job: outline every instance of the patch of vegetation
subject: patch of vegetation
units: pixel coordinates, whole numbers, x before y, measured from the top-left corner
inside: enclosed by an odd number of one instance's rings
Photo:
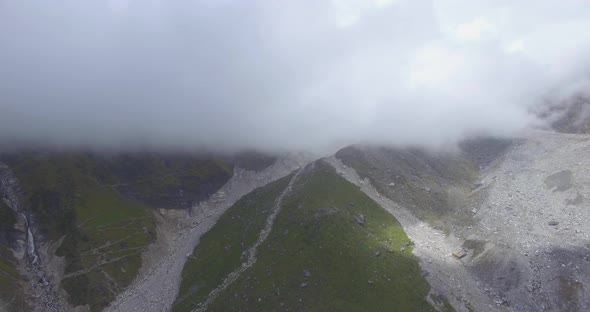
[[[22,290],[21,281],[21,277],[15,267],[16,262],[10,249],[10,238],[13,234],[13,228],[16,222],[16,215],[4,202],[0,200],[0,311],[27,311],[31,309],[26,303]]]
[[[119,292],[130,284],[141,266],[141,254],[145,249],[155,238],[155,225],[150,209],[143,204],[107,190],[89,190],[82,193],[79,201],[75,206],[75,222],[69,230],[56,254],[66,257],[66,274],[62,284],[70,296],[71,302],[75,304],[88,304],[97,310],[107,305]]]
[[[176,156],[169,155],[163,156],[147,154],[107,156],[100,156],[88,153],[23,153],[2,157],[10,165],[20,182],[23,197],[21,203],[33,213],[35,224],[46,241],[57,241],[63,237],[63,241],[55,254],[66,258],[66,272],[61,284],[68,293],[70,302],[75,305],[88,304],[93,312],[101,310],[132,282],[141,266],[141,253],[155,240],[156,234],[152,207],[159,208],[184,208],[204,199],[223,185],[232,175],[232,167],[225,162],[212,159],[192,158],[186,155]]]
[[[426,300],[430,287],[421,275],[420,269],[407,244],[409,240],[397,220],[379,206],[356,187],[342,178],[328,164],[317,162],[312,172],[300,176],[291,193],[284,199],[282,209],[267,240],[259,248],[257,262],[248,269],[209,306],[209,311],[226,311],[230,310],[251,311],[303,310],[308,311],[435,311]],[[194,254],[203,263],[200,270],[206,271],[220,259],[225,259],[223,248],[205,257]],[[195,279],[192,285],[198,288],[202,280]],[[361,225],[357,220],[361,214],[366,221]],[[190,309],[177,307],[176,311],[187,311]],[[228,211],[225,218],[232,218]]]
[[[292,176],[288,176],[264,187],[255,190],[242,198],[226,211],[211,230],[202,236],[199,244],[187,261],[183,269],[182,280],[178,296],[173,307],[173,311],[191,311],[197,307],[198,303],[203,302],[207,295],[223,281],[226,276],[240,266],[244,260],[244,252],[255,243],[266,220],[275,204],[276,199],[288,184]]]

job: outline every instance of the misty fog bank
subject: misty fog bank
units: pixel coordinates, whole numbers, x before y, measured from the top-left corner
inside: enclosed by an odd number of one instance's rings
[[[376,144],[444,146],[474,135],[511,136],[529,128],[544,125],[537,117],[538,106],[561,102],[572,95],[589,89],[590,2],[580,0],[542,1],[392,0],[334,0],[283,2],[263,0],[142,1],[138,0],[76,1],[7,0],[0,3],[0,145],[35,145],[116,150],[157,149],[234,151],[244,149],[271,151],[305,150],[324,151],[359,142]]]

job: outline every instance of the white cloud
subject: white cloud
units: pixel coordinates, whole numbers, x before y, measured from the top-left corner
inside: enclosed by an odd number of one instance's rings
[[[362,19],[365,15],[377,10],[386,9],[398,1],[396,0],[331,0],[333,7],[334,5],[335,11],[336,19],[339,26],[344,27],[352,26]]]
[[[525,44],[523,40],[518,39],[511,42],[507,45],[504,47],[505,52],[510,54],[513,53],[519,53],[525,51]]]
[[[411,87],[422,87],[437,88],[451,82],[461,69],[462,65],[462,59],[452,51],[440,45],[433,44],[423,47],[417,51],[414,59],[411,64],[409,83]]]
[[[131,0],[108,0],[108,4],[111,11],[115,14],[121,14],[125,12],[128,8]]]
[[[478,40],[489,33],[493,32],[494,28],[493,24],[483,17],[479,17],[474,20],[457,25],[455,29],[454,34],[458,39],[468,41]]]
[[[472,132],[507,135],[531,125],[535,120],[527,112],[550,93],[588,78],[590,43],[590,1],[564,0],[557,7],[553,0],[523,1],[493,0],[420,0],[406,1],[318,0],[288,1],[260,0],[147,1],[114,0],[110,2],[51,1],[3,1],[0,16],[0,143],[24,140],[75,146],[87,145],[123,147],[145,145],[167,148],[206,148],[315,149],[364,141],[394,144],[421,144],[436,145],[452,143]]]

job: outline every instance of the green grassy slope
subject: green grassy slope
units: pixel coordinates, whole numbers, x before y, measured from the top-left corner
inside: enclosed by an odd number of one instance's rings
[[[283,207],[266,242],[259,247],[257,262],[248,269],[209,306],[209,311],[431,311],[435,310],[425,301],[430,287],[423,278],[416,260],[411,253],[411,247],[405,245],[409,240],[396,220],[356,187],[342,178],[328,165],[322,162],[317,162],[313,171],[300,176],[292,191],[284,200]],[[236,232],[232,227],[220,222],[211,233],[202,239],[192,260],[193,265],[187,274],[191,279],[190,285],[184,285],[185,289],[202,285],[208,279],[202,276],[219,262],[225,262],[225,250],[214,246],[222,246],[225,232]],[[223,216],[227,220],[237,219],[241,209],[231,209]],[[191,306],[176,305],[174,311],[190,311]],[[366,220],[364,225],[358,224],[354,218],[364,214]],[[205,295],[201,295],[192,302],[197,305]],[[240,217],[258,215],[248,214],[244,211]],[[230,265],[235,268],[237,263]]]
[[[62,286],[70,296],[70,302],[75,305],[89,304],[92,308],[96,310],[107,305],[120,291],[131,283],[141,265],[141,254],[145,249],[155,238],[155,226],[151,210],[140,202],[130,200],[112,192],[94,189],[89,189],[82,193],[79,201],[74,204],[76,223],[68,231],[62,244],[55,254],[67,257],[66,276],[62,282]]]
[[[98,311],[107,305],[118,293],[132,282],[141,266],[141,254],[155,238],[155,226],[152,207],[163,208],[183,208],[217,190],[231,177],[232,167],[224,162],[214,160],[192,159],[188,156],[124,155],[108,157],[82,153],[23,153],[3,157],[13,170],[20,183],[23,195],[22,204],[34,214],[35,224],[46,241],[53,242],[64,239],[55,254],[66,258],[66,273],[61,285],[68,293],[70,302],[74,305],[88,304],[93,311]]]
[[[183,270],[181,286],[178,297],[174,304],[174,311],[190,311],[210,293],[231,272],[238,268],[244,260],[242,253],[254,244],[264,224],[274,205],[276,198],[286,187],[291,177],[289,176],[255,190],[242,198],[223,215],[212,229],[202,236],[199,244],[195,249],[192,256],[188,260]]]
[[[22,282],[21,277],[15,267],[16,262],[10,250],[10,244],[13,228],[16,222],[16,215],[4,202],[0,200],[0,311],[28,311],[29,309],[24,298],[21,284]]]

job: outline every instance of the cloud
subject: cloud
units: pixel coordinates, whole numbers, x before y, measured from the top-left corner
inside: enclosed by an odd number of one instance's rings
[[[539,122],[528,111],[539,102],[588,78],[590,43],[590,2],[578,0],[563,0],[558,7],[550,0],[533,1],[401,0],[240,1],[236,0],[167,1],[147,0],[73,1],[8,0],[0,3],[0,143],[24,142],[77,147],[120,148],[142,147],[204,149],[320,150],[355,143],[450,145],[470,134],[511,135]]]
[[[506,53],[515,53],[524,52],[526,48],[525,49],[525,44],[522,40],[518,39],[511,42],[507,45],[506,45],[504,50],[505,50]]]
[[[489,32],[492,32],[494,28],[492,24],[484,18],[479,17],[471,21],[460,24],[456,26],[455,32],[455,36],[461,40],[476,40],[481,39],[482,36]]]

